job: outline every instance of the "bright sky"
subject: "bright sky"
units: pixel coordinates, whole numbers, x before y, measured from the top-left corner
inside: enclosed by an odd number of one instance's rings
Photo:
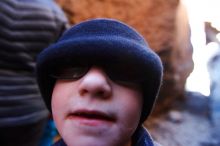
[[[191,39],[193,47],[193,51],[194,69],[187,80],[186,86],[186,90],[199,92],[207,96],[210,94],[210,84],[209,75],[207,69],[207,63],[209,60],[219,48],[218,44],[213,42],[206,45],[205,38],[204,26],[204,22],[211,22],[212,25],[216,28],[220,30],[220,0],[182,0],[183,4],[185,4],[187,8],[188,12],[189,20],[191,28]],[[220,38],[220,33],[218,37]]]

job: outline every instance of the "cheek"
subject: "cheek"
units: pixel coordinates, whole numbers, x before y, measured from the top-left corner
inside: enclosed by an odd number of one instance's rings
[[[64,84],[57,82],[56,83],[54,87],[52,95],[52,99],[51,103],[52,111],[56,112],[54,111],[58,110],[59,110],[59,109],[62,105],[63,104],[65,103],[65,99],[67,92],[65,88],[65,84]]]
[[[118,123],[117,127],[119,135],[121,135],[118,137],[121,137],[127,140],[131,138],[138,126],[140,119],[142,108],[143,98],[141,93],[140,90],[133,90],[129,88],[117,88],[120,89],[116,91],[115,96],[115,103],[114,110],[117,111]]]
[[[143,103],[143,96],[141,90],[140,90],[136,88],[134,89],[122,87],[120,88],[122,89],[118,90],[116,98],[118,98],[117,107],[118,112],[119,110],[119,117],[121,117],[122,123],[123,124],[130,127],[134,127],[138,126],[141,114]]]
[[[121,110],[126,117],[124,118],[128,121],[134,121],[134,123],[139,123],[140,118],[142,109],[142,96],[140,96],[137,94],[132,94],[137,96],[131,97],[130,95],[133,95],[131,94],[127,96],[126,97],[127,99],[123,101],[125,106],[125,107],[121,109]]]
[[[70,97],[75,96],[76,92],[77,93],[75,89],[76,89],[76,87],[74,83],[65,81],[58,80],[55,84],[52,95],[52,99],[51,103],[54,108],[53,110],[56,110],[56,108],[58,109],[62,107],[63,105],[65,108],[66,104],[70,103],[67,101],[70,100]]]
[[[70,91],[70,89],[68,83],[65,83],[57,81],[54,87],[52,95],[51,105],[53,117],[55,121],[57,127],[60,127],[62,124],[62,122],[64,118],[67,105],[66,105],[68,102]]]

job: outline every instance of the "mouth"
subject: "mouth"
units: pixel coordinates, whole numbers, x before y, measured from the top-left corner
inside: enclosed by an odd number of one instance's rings
[[[74,111],[75,112],[69,114],[68,117],[72,119],[72,118],[80,120],[83,120],[88,122],[88,121],[92,122],[91,121],[95,122],[94,121],[112,122],[116,121],[115,117],[111,114],[105,113],[106,112],[97,111],[91,110],[93,111],[87,110],[78,110]]]

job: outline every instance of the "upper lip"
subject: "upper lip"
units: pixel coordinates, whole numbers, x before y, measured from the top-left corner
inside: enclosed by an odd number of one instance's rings
[[[95,110],[79,109],[80,110],[76,110],[68,114],[68,116],[73,117],[71,116],[76,117],[80,117],[90,119],[106,120],[107,121],[115,121],[115,116],[113,114],[101,111]]]

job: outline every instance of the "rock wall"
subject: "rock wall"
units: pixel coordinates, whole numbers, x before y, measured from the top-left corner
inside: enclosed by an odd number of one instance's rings
[[[191,45],[189,41],[189,29],[187,21],[186,13],[183,6],[179,0],[111,0],[56,0],[66,13],[69,19],[71,24],[75,24],[81,21],[89,18],[106,17],[111,18],[115,18],[125,22],[134,27],[146,38],[150,46],[153,50],[159,54],[163,62],[165,68],[164,73],[164,80],[161,92],[159,96],[159,102],[160,106],[156,106],[156,112],[160,111],[165,108],[169,107],[172,102],[184,94],[184,87],[187,77],[192,70],[193,66],[192,59],[192,50]]]

